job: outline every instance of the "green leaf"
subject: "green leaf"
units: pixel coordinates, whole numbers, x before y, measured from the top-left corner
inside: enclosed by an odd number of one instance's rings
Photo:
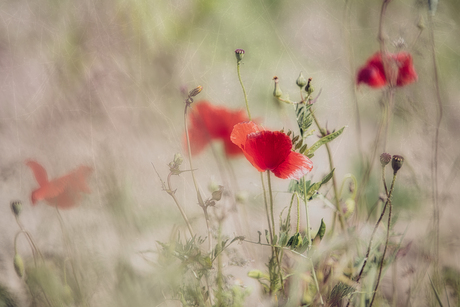
[[[321,219],[321,223],[318,231],[315,237],[315,239],[319,237],[320,241],[322,239],[325,233],[326,229],[326,225],[323,220],[324,219]]]
[[[328,135],[323,137],[316,142],[306,151],[305,155],[306,155],[309,157],[319,148],[323,145],[330,142],[339,136],[343,131],[345,127],[342,127],[341,129],[332,133]]]
[[[335,169],[335,167],[329,174],[324,177],[321,183],[321,185],[327,183],[333,176]]]

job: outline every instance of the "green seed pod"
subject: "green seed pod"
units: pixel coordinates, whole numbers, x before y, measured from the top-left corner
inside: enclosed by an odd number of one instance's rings
[[[295,150],[300,149],[298,148],[302,147],[303,143],[303,139],[300,139],[300,141],[296,143],[295,148]]]
[[[241,62],[244,56],[245,52],[243,49],[236,49],[235,51],[235,55],[237,60],[238,65]]]
[[[295,144],[300,137],[298,134],[297,136],[295,136],[292,140],[292,144]]]
[[[18,276],[18,277],[22,278],[23,277],[25,273],[24,264],[22,258],[19,254],[16,253],[14,257],[14,267],[16,272]]]
[[[18,218],[22,210],[22,203],[19,201],[12,201],[11,204],[11,209],[15,216]]]
[[[282,92],[279,85],[279,80],[277,76],[276,75],[273,79],[275,83],[275,85],[273,95],[277,98],[281,97],[282,96]]]
[[[300,148],[299,152],[303,154],[304,154],[307,149],[307,144],[305,144]]]
[[[304,87],[307,83],[307,81],[303,75],[302,76],[302,72],[300,72],[298,79],[297,77],[296,83],[300,88]]]

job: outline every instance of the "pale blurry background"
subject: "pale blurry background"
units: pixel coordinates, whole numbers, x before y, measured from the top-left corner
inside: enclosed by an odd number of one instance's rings
[[[231,108],[244,108],[244,99],[237,77],[234,50],[240,47],[246,51],[241,71],[248,94],[252,114],[270,129],[296,128],[294,113],[289,105],[279,105],[273,98],[273,76],[278,75],[283,92],[298,101],[298,89],[294,82],[301,70],[306,78],[312,77],[316,92],[322,91],[315,110],[320,121],[331,130],[348,126],[343,135],[331,144],[339,182],[347,172],[360,177],[356,104],[359,106],[363,151],[368,154],[377,130],[382,92],[365,87],[355,88],[355,72],[378,48],[377,35],[381,1],[350,1],[348,12],[343,1],[310,1],[242,0],[226,1],[198,0],[166,1],[118,0],[110,1],[2,0],[0,4],[0,190],[0,284],[9,288],[20,297],[25,291],[13,268],[13,239],[18,228],[9,207],[10,200],[21,200],[24,208],[21,218],[45,254],[56,258],[62,251],[61,233],[54,209],[42,203],[31,207],[30,193],[38,185],[23,161],[33,159],[43,164],[51,178],[60,176],[82,164],[92,166],[95,171],[89,180],[93,193],[85,197],[79,207],[62,213],[71,236],[79,249],[83,281],[91,291],[91,302],[96,306],[140,306],[162,298],[152,266],[139,256],[138,251],[157,249],[156,240],[167,241],[174,226],[184,226],[179,213],[167,194],[161,190],[161,184],[152,167],[153,162],[164,180],[168,172],[167,166],[176,152],[183,152],[183,88],[190,90],[200,84],[204,89],[198,97]],[[403,49],[412,53],[419,82],[397,90],[394,121],[390,129],[388,153],[404,155],[407,164],[399,178],[400,208],[398,225],[403,229],[408,225],[408,238],[422,242],[431,219],[431,167],[436,108],[429,34],[427,28],[420,33],[418,25],[427,23],[422,1],[393,0],[384,23],[390,51],[397,51],[392,43],[402,39],[405,43]],[[440,134],[439,171],[440,201],[442,208],[442,262],[459,268],[458,186],[460,123],[459,87],[460,57],[460,1],[440,1],[434,20],[437,56],[444,113]],[[243,235],[257,241],[257,231],[266,228],[258,173],[243,158],[231,162],[248,196],[247,205],[253,228]],[[191,177],[186,173],[173,179],[179,199],[203,236],[205,232],[204,221],[195,200]],[[222,183],[212,154],[210,149],[196,158],[197,177],[204,191],[211,181]],[[313,178],[322,178],[328,170],[326,153],[321,149],[313,159],[315,166]],[[266,255],[260,254],[244,268],[235,268],[235,277],[243,279],[253,266],[263,269]],[[331,213],[319,203],[312,207],[314,229],[323,217],[330,222]],[[30,257],[30,248],[20,239],[19,249],[25,258]],[[288,204],[288,196],[278,193],[279,211]],[[289,182],[274,180],[275,190],[285,191]],[[256,301],[260,290],[255,281],[248,282],[253,289],[252,299]],[[230,223],[225,235],[231,236],[235,233]],[[378,185],[370,195],[376,198]]]

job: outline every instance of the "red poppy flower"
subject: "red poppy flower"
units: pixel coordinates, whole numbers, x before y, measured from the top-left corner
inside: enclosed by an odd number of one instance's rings
[[[40,187],[32,192],[31,198],[33,206],[38,201],[43,200],[52,206],[61,209],[68,209],[74,207],[81,198],[81,193],[90,193],[90,190],[86,182],[86,180],[93,170],[87,166],[81,166],[64,176],[48,181],[48,176],[46,170],[37,162],[29,160],[25,164],[30,167]]]
[[[312,161],[302,154],[292,151],[292,140],[285,134],[278,131],[267,131],[252,122],[238,123],[233,129],[231,136],[231,141],[241,148],[248,161],[260,172],[268,170],[272,171],[277,177],[284,179],[293,179],[298,180],[313,169],[313,165]]]
[[[190,126],[188,131],[190,139],[191,153],[194,155],[199,153],[209,144],[211,140],[222,140],[224,144],[224,150],[228,156],[235,156],[241,154],[242,152],[239,147],[234,144],[230,140],[230,135],[235,124],[242,122],[248,121],[248,119],[242,110],[233,111],[223,107],[214,106],[205,100],[192,105],[192,109],[190,115]]]
[[[418,78],[417,74],[413,66],[412,56],[406,52],[400,52],[395,54],[389,53],[386,54],[387,60],[387,64],[389,71],[387,75],[389,76],[393,76],[397,86],[403,86],[415,82]],[[357,77],[357,84],[364,83],[375,88],[379,88],[388,84],[388,81],[386,77],[383,63],[381,53],[377,52],[371,57],[370,57],[365,65],[359,69]]]

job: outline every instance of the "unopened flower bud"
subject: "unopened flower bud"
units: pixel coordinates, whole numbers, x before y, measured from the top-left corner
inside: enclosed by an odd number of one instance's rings
[[[22,203],[19,201],[12,201],[11,204],[11,209],[15,216],[18,217],[20,214],[22,210]]]
[[[180,166],[182,164],[183,160],[183,158],[181,154],[180,153],[176,153],[174,156],[174,160],[173,161],[176,166]]]
[[[392,167],[395,175],[398,171],[402,166],[404,162],[404,157],[398,155],[394,155],[392,159]]]
[[[22,278],[23,277],[25,272],[24,265],[22,258],[19,254],[16,253],[14,257],[14,267],[16,272],[18,276],[18,277]]]
[[[380,156],[380,162],[383,168],[384,167],[391,161],[391,155],[387,153],[382,153]]]
[[[305,87],[305,91],[306,91],[308,95],[311,95],[312,94],[314,90],[313,86],[311,86],[311,84],[312,78],[309,78],[306,86]]]
[[[273,79],[275,83],[275,85],[273,95],[278,98],[282,96],[282,92],[278,83],[279,81],[278,77],[276,75]]]
[[[242,60],[244,56],[245,52],[243,49],[237,49],[235,50],[235,54],[237,61],[237,63],[240,63]]]
[[[307,83],[307,81],[303,75],[302,76],[302,72],[300,72],[298,79],[297,77],[296,83],[300,88],[304,87]]]
[[[203,87],[201,86],[197,86],[197,87],[190,91],[189,93],[189,97],[193,97],[196,96],[202,91]],[[193,103],[193,100],[192,101]]]
[[[221,199],[223,192],[224,188],[223,186],[219,186],[219,190],[212,192],[212,199],[218,201]]]

